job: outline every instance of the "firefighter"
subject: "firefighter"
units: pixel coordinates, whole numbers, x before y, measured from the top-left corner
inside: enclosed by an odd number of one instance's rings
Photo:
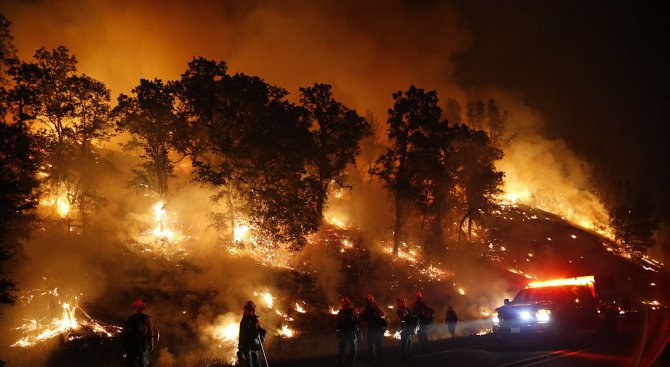
[[[134,314],[129,316],[123,329],[122,340],[125,352],[125,365],[129,367],[145,367],[149,366],[149,355],[153,348],[153,325],[151,317],[144,313],[148,305],[146,300],[142,299],[138,299],[132,304],[131,308],[135,310]]]
[[[353,366],[355,364],[357,353],[357,341],[360,331],[358,327],[358,315],[356,311],[352,306],[350,300],[346,297],[342,297],[341,302],[341,307],[337,315],[337,332],[339,341],[338,350],[338,365],[342,366],[347,365]],[[347,346],[349,349],[349,358],[346,357]],[[347,359],[350,361],[347,363]]]
[[[401,360],[412,358],[412,343],[413,335],[415,335],[418,324],[418,319],[411,314],[411,310],[407,306],[404,298],[398,298],[397,301],[398,308],[396,312],[399,318],[401,325],[400,335],[401,355]]]
[[[429,329],[433,323],[433,309],[428,305],[427,305],[423,299],[423,296],[421,292],[417,291],[415,295],[415,301],[412,307],[412,315],[417,316],[419,323],[419,328],[417,333],[419,341],[420,342],[422,351],[424,352],[428,351],[429,346],[428,333]]]
[[[368,357],[369,362],[373,363],[379,360],[379,356],[381,351],[381,346],[383,337],[387,324],[384,318],[384,314],[377,305],[374,297],[372,294],[368,294],[366,298],[366,306],[362,314],[362,318],[367,325],[367,335]]]
[[[260,367],[259,358],[259,351],[262,347],[261,344],[264,340],[266,332],[260,325],[259,318],[255,312],[256,307],[253,301],[247,301],[243,307],[243,316],[240,323],[238,342],[238,349],[237,356],[239,364],[251,367]]]
[[[455,337],[455,333],[458,320],[458,319],[457,315],[452,306],[453,305],[449,305],[447,310],[445,319],[445,323],[452,338]]]

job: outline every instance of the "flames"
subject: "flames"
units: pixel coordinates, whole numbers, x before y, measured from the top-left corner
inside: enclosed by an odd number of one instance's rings
[[[241,242],[245,241],[249,239],[249,232],[251,228],[248,224],[244,223],[242,224],[237,224],[234,228],[233,233],[234,241],[237,242]]]
[[[48,196],[40,200],[40,204],[47,207],[51,207],[60,218],[66,218],[71,210],[71,205],[70,198],[71,194],[65,189],[61,188],[54,195]]]
[[[56,315],[51,316],[38,316],[24,320],[23,324],[15,328],[24,335],[10,346],[14,347],[29,348],[54,337],[63,336],[67,342],[88,335],[94,335],[100,337],[111,338],[122,332],[120,327],[104,324],[91,318],[78,304],[78,298],[76,297],[69,301],[62,301],[57,288],[48,291],[40,290],[34,290],[22,296],[19,300],[26,305],[32,303],[35,298],[48,297],[58,305]],[[42,312],[49,311],[47,306]],[[81,313],[81,318],[76,314]]]

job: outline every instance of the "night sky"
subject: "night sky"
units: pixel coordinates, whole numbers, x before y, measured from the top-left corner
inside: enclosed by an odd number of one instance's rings
[[[601,1],[537,1],[479,2],[461,1],[458,5],[466,18],[473,35],[473,41],[469,50],[458,59],[457,79],[464,85],[495,85],[521,93],[526,103],[542,112],[546,122],[545,133],[552,137],[562,138],[579,154],[589,161],[597,163],[604,159],[621,168],[621,175],[630,176],[630,181],[640,189],[651,194],[661,208],[670,206],[670,191],[667,184],[670,179],[670,70],[667,59],[670,42],[668,22],[670,4],[666,2],[651,3],[631,2],[623,4]]]

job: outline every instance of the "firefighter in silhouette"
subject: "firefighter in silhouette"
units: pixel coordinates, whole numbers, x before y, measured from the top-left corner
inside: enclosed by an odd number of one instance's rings
[[[129,367],[145,367],[149,366],[149,355],[153,348],[153,324],[150,316],[144,313],[147,306],[147,301],[143,299],[138,299],[130,306],[135,310],[134,314],[129,316],[123,329],[122,340],[125,352],[125,365]]]
[[[260,326],[259,318],[255,312],[256,307],[253,301],[246,301],[243,307],[243,316],[240,323],[238,342],[238,347],[237,358],[240,365],[252,367],[260,367],[259,358],[259,351],[261,348],[261,344],[264,340],[267,331]]]
[[[415,301],[411,309],[414,316],[418,318],[419,324],[419,328],[417,333],[419,341],[420,342],[422,351],[424,352],[428,351],[429,346],[428,333],[429,329],[433,323],[433,309],[428,305],[427,305],[423,299],[423,296],[421,292],[417,291],[415,295]]]
[[[418,319],[411,312],[404,298],[397,298],[397,305],[398,307],[396,312],[399,318],[401,326],[400,334],[401,356],[401,360],[412,358],[412,340],[418,326]]]
[[[445,323],[452,338],[455,337],[456,328],[458,320],[458,317],[456,313],[451,305],[449,305],[447,310],[445,319]]]
[[[341,307],[337,315],[337,332],[339,341],[338,348],[338,365],[343,366],[348,365],[352,366],[355,364],[357,352],[357,341],[360,331],[358,327],[358,315],[356,311],[352,306],[350,300],[346,297],[342,297],[341,302]],[[346,354],[347,346],[349,349],[349,357],[347,358]]]
[[[368,357],[369,362],[373,363],[379,360],[379,356],[381,351],[381,347],[383,336],[387,326],[387,322],[385,321],[383,312],[381,310],[377,305],[374,297],[372,294],[368,294],[366,298],[366,306],[362,314],[363,321],[367,324],[367,335]]]

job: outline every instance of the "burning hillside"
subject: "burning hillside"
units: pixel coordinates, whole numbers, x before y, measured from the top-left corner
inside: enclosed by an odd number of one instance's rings
[[[177,9],[204,22],[197,25],[215,24],[216,48],[232,47],[225,52],[189,52],[173,57],[142,57],[108,69],[118,50],[98,47],[51,47],[17,51],[8,20],[0,14],[0,187],[0,303],[9,305],[2,310],[0,353],[12,363],[23,365],[118,365],[122,355],[138,352],[121,341],[131,331],[141,333],[141,359],[155,343],[152,359],[159,366],[226,366],[236,362],[242,311],[257,312],[267,333],[266,350],[275,361],[335,354],[335,319],[343,296],[360,310],[368,294],[374,295],[390,326],[383,337],[391,343],[400,337],[396,309],[404,297],[410,305],[418,291],[436,311],[430,339],[448,338],[443,316],[451,304],[462,320],[458,337],[491,333],[494,309],[532,281],[589,275],[615,278],[618,301],[639,310],[665,308],[668,304],[667,268],[647,254],[658,225],[656,210],[613,176],[602,182],[600,167],[581,159],[566,141],[545,137],[544,120],[515,93],[477,86],[456,86],[454,61],[471,40],[450,5],[361,3],[346,9],[315,4],[223,6],[213,24],[207,6],[168,4],[170,15]],[[176,45],[176,41],[147,31],[156,22],[142,11],[140,32],[92,18],[96,26],[121,32],[124,44],[156,45]],[[16,12],[42,7],[58,13],[71,7],[37,4],[11,6]],[[69,36],[89,33],[79,28],[59,25]],[[417,42],[429,36],[449,41],[437,48],[434,41]],[[382,14],[385,22],[372,22],[366,14]],[[31,17],[21,27],[43,27]],[[398,37],[397,24],[404,24],[407,31]],[[147,9],[141,1],[128,12]]]

